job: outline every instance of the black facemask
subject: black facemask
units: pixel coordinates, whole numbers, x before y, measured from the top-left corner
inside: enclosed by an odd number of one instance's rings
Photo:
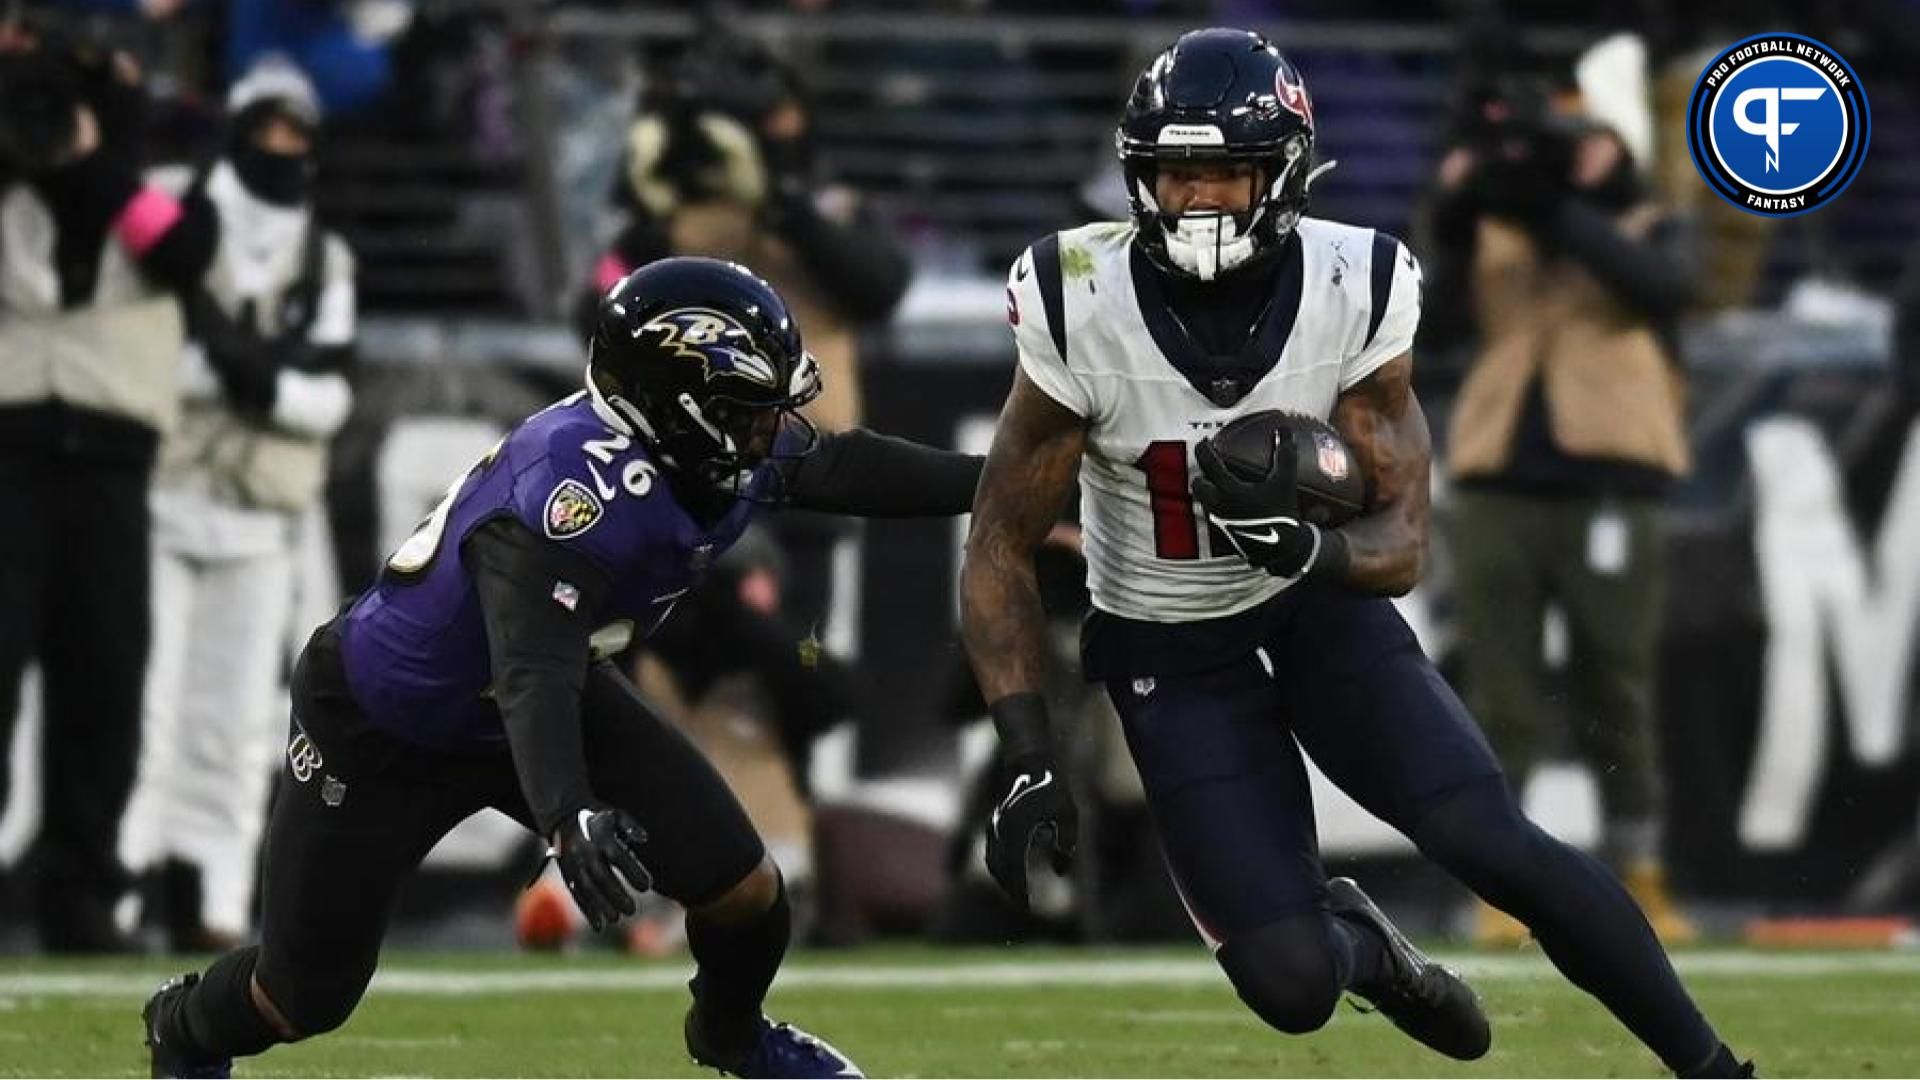
[[[311,154],[292,155],[269,152],[249,142],[243,142],[232,149],[230,156],[237,175],[249,191],[264,201],[285,207],[297,207],[307,204],[313,191],[316,168],[314,159]]]

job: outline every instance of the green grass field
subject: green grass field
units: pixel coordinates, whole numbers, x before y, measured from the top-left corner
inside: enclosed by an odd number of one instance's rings
[[[1326,1030],[1309,1037],[1281,1037],[1253,1021],[1199,950],[1106,951],[889,949],[795,956],[776,987],[771,1011],[825,1035],[877,1076],[1658,1076],[1659,1064],[1593,1003],[1558,979],[1537,952],[1446,956],[1473,980],[1493,1016],[1495,1043],[1487,1060],[1462,1066],[1422,1050],[1381,1019],[1343,1008]],[[239,1069],[250,1076],[698,1076],[679,1045],[685,963],[650,963],[597,954],[569,958],[395,953],[351,1023],[333,1035],[302,1045],[278,1048]],[[1920,1076],[1920,954],[1694,952],[1678,960],[1702,1004],[1740,1051],[1756,1055],[1766,1076]],[[0,960],[0,1076],[124,1076],[145,1074],[137,1012],[143,996],[173,967],[156,961],[94,963]]]

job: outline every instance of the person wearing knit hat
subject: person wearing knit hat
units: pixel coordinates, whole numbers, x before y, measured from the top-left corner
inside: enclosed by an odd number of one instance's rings
[[[122,826],[121,856],[146,878],[146,917],[164,922],[172,949],[199,950],[231,944],[246,934],[268,786],[283,721],[275,704],[295,594],[296,547],[304,515],[318,512],[326,471],[328,440],[346,419],[353,398],[346,372],[355,333],[354,262],[345,242],[316,222],[312,200],[321,110],[312,86],[292,64],[269,59],[233,86],[228,101],[228,134],[220,155],[190,182],[185,198],[210,203],[222,227],[216,258],[203,280],[183,297],[190,339],[182,369],[182,422],[163,447],[152,500],[155,526],[153,646],[147,677],[143,751],[135,791]]]

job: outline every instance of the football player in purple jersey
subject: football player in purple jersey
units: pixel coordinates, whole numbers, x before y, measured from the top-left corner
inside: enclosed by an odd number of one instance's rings
[[[294,673],[289,753],[267,837],[260,941],[164,986],[146,1003],[145,1026],[155,1076],[226,1075],[232,1059],[336,1029],[353,1011],[371,978],[399,886],[443,835],[474,811],[495,807],[545,837],[578,906],[596,929],[635,911],[631,890],[655,889],[685,906],[696,972],[684,1037],[695,1061],[740,1076],[860,1076],[852,1062],[822,1040],[764,1017],[761,1005],[789,941],[790,909],[781,876],[742,808],[710,764],[605,659],[658,626],[760,509],[784,505],[866,516],[956,515],[969,508],[981,460],[855,429],[819,438],[797,411],[820,392],[819,372],[782,300],[768,284],[735,263],[676,257],[651,264],[620,281],[604,298],[587,359],[586,388],[525,420],[451,486],[442,501],[390,558],[377,583],[313,635]]]

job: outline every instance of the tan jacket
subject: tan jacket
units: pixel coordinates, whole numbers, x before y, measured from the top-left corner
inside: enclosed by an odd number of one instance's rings
[[[93,304],[70,311],[61,308],[53,256],[55,224],[51,213],[27,184],[0,189],[0,405],[35,404],[52,400],[131,420],[163,434],[173,426],[177,412],[177,381],[184,330],[174,297],[150,286],[111,230],[106,238]]]
[[[862,408],[855,329],[829,303],[789,245],[757,224],[753,209],[734,203],[712,202],[683,205],[672,213],[668,243],[673,252],[722,258],[741,263],[767,280],[786,302],[800,328],[804,344],[822,366],[823,394],[804,411],[823,431],[843,431],[860,423]]]
[[[1450,463],[1455,475],[1464,478],[1498,473],[1506,467],[1531,383],[1536,374],[1542,379],[1551,434],[1556,444],[1570,456],[1628,462],[1683,476],[1691,466],[1684,422],[1684,384],[1650,323],[1619,303],[1589,272],[1569,259],[1544,261],[1531,238],[1519,226],[1484,216],[1479,220],[1472,274],[1473,300],[1482,345],[1454,406],[1450,430]],[[1621,217],[1621,228],[1643,235],[1656,221],[1655,209],[1645,205]]]

